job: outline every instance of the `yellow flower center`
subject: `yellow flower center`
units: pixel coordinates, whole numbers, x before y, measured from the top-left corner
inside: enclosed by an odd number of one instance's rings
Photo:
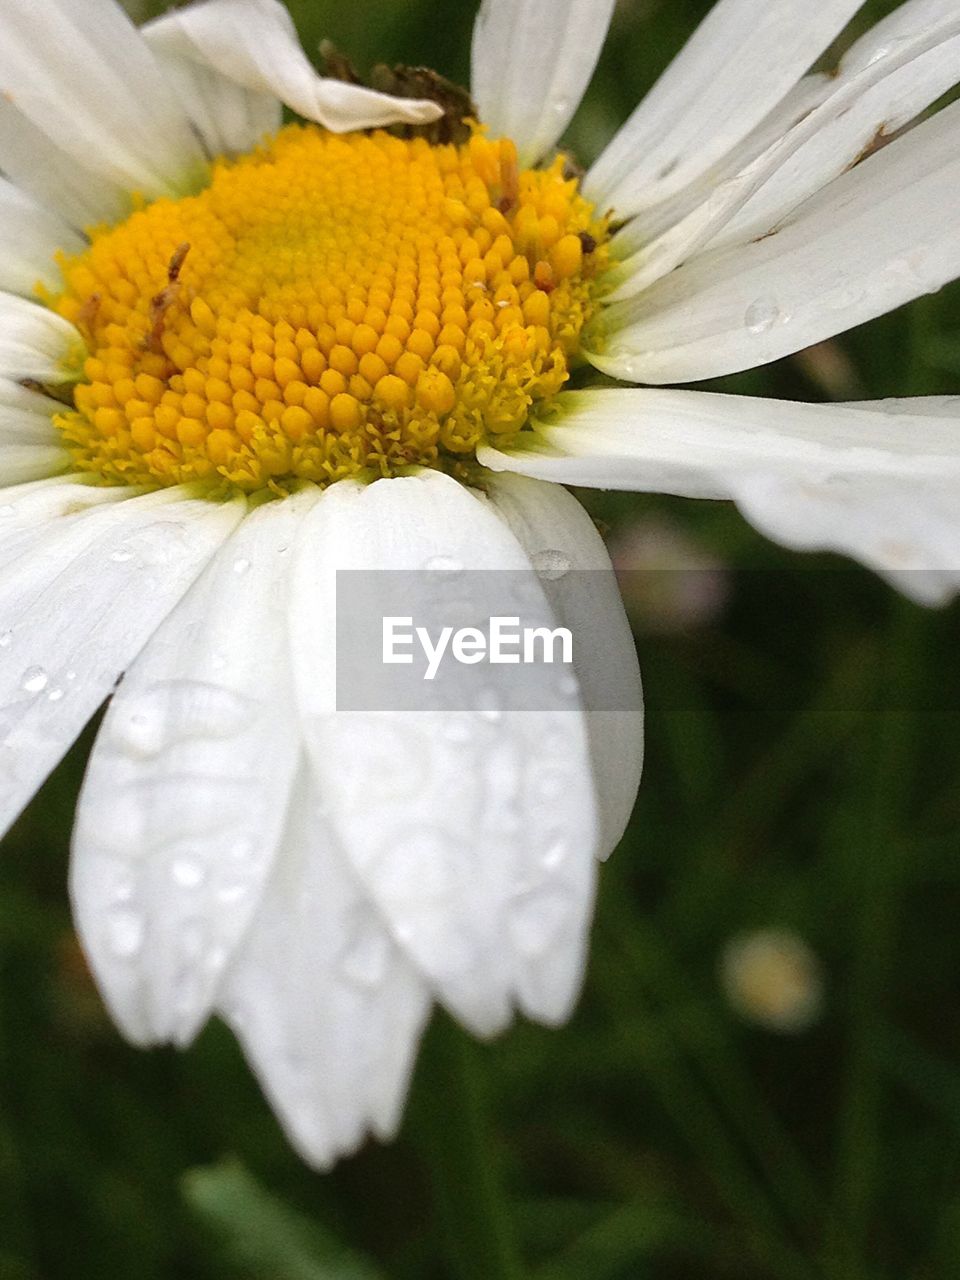
[[[155,486],[197,481],[216,487],[286,491],[299,480],[326,483],[352,474],[387,475],[412,465],[451,467],[471,454],[484,435],[518,430],[535,403],[555,395],[569,375],[582,329],[595,308],[597,279],[607,261],[606,228],[557,159],[547,170],[518,172],[515,146],[475,131],[466,145],[437,145],[380,133],[334,135],[312,125],[292,125],[240,161],[217,161],[208,187],[196,197],[153,202],[116,227],[95,230],[89,250],[61,263],[67,288],[50,304],[79,328],[90,351],[70,410],[57,419],[78,466],[106,482]]]

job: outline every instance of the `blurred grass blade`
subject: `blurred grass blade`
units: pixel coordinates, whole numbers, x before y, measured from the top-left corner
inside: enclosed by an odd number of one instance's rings
[[[265,1190],[241,1165],[232,1162],[188,1171],[181,1185],[188,1205],[219,1241],[230,1263],[250,1275],[271,1280],[386,1280],[382,1273],[370,1262],[345,1247],[333,1235],[299,1215]]]

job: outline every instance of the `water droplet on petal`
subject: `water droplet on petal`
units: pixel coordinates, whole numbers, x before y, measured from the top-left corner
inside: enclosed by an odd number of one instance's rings
[[[181,858],[173,861],[170,867],[171,877],[176,884],[186,889],[198,888],[206,878],[206,869],[201,862],[185,858]]]
[[[49,691],[47,697],[49,702],[59,702],[65,695],[65,689],[57,687]]]
[[[494,724],[502,718],[502,705],[500,696],[494,688],[488,687],[481,690],[476,701],[476,710],[483,719]]]
[[[0,648],[5,648],[9,647],[13,639],[13,633],[9,630],[4,630],[0,635]]]
[[[564,837],[559,837],[550,843],[540,856],[540,863],[545,870],[552,871],[557,869],[567,857],[569,852],[569,847]]]
[[[570,698],[576,697],[579,692],[579,683],[575,675],[569,672],[567,672],[561,675],[557,683],[558,690],[563,697]]]
[[[773,297],[764,297],[754,301],[747,309],[744,316],[744,324],[750,334],[755,335],[760,335],[769,331],[776,323],[782,319],[782,315],[779,305]]]
[[[230,881],[218,889],[216,896],[223,905],[232,905],[237,903],[247,894],[249,887],[246,881]]]
[[[430,571],[444,571],[452,573],[462,572],[464,568],[463,562],[453,557],[442,555],[437,555],[429,558],[424,565],[424,569]]]
[[[107,915],[108,944],[114,956],[119,959],[132,959],[142,947],[144,936],[144,920],[140,913],[129,907],[123,906],[113,908]]]
[[[233,568],[234,573],[241,576],[247,573],[251,566],[251,561],[246,558],[239,558],[234,561]]]
[[[110,560],[117,563],[123,563],[128,562],[134,557],[135,553],[133,549],[127,544],[122,544],[110,554]]]
[[[49,681],[48,673],[41,666],[31,666],[24,672],[21,681],[21,688],[26,692],[37,693],[45,689]]]
[[[517,948],[524,954],[534,956],[543,953],[563,930],[569,916],[571,904],[567,894],[553,888],[532,891],[517,898],[510,906],[508,920],[511,935]]]
[[[538,576],[542,579],[548,581],[556,580],[564,576],[571,568],[570,558],[564,552],[554,549],[547,549],[534,553],[531,557],[531,563]]]

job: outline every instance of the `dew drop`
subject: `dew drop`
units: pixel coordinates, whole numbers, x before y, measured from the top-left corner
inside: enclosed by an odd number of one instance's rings
[[[453,557],[442,555],[437,555],[429,558],[424,565],[424,569],[430,571],[462,572],[464,568],[463,562]]]
[[[57,702],[63,699],[65,695],[65,689],[58,687],[49,691],[47,696],[49,702]]]
[[[191,889],[199,887],[204,881],[206,877],[206,870],[202,863],[191,859],[182,858],[172,861],[170,868],[170,874],[174,883],[185,889]]]
[[[141,950],[144,936],[144,921],[142,915],[130,907],[120,906],[112,909],[107,916],[108,944],[114,956],[119,959],[131,959]]]
[[[545,870],[554,871],[561,865],[568,855],[568,845],[561,836],[550,843],[540,856],[540,863]]]
[[[249,887],[246,882],[237,880],[228,882],[218,889],[216,897],[222,905],[234,905],[245,897]]]
[[[31,666],[24,673],[21,680],[21,688],[27,693],[37,693],[46,688],[49,678],[45,670],[39,666]]]
[[[563,697],[572,698],[576,697],[579,692],[579,683],[575,675],[568,672],[561,675],[557,683],[558,690]]]
[[[247,573],[251,566],[251,560],[242,557],[235,560],[233,564],[233,570],[236,575],[241,576]]]
[[[135,552],[128,544],[122,544],[113,551],[110,556],[110,560],[117,563],[122,563],[129,562],[134,556]]]
[[[542,889],[524,894],[511,903],[508,918],[510,931],[518,950],[527,955],[534,956],[541,954],[549,947],[566,924],[571,906],[568,896],[556,889]]]
[[[502,705],[500,697],[496,690],[490,686],[480,691],[475,704],[476,710],[483,719],[491,723],[497,723],[502,717]]]
[[[0,635],[0,648],[8,648],[12,642],[13,634],[11,630],[4,630]]]
[[[531,557],[531,563],[538,576],[542,579],[548,581],[553,581],[561,578],[571,569],[571,559],[563,552],[555,549],[546,549],[535,553]]]
[[[750,334],[755,335],[760,335],[769,331],[782,317],[782,313],[775,299],[771,297],[764,297],[754,301],[747,309],[744,316],[744,324]]]

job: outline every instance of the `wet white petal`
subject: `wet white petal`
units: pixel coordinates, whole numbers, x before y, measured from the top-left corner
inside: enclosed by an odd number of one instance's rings
[[[0,178],[0,241],[3,247],[0,263],[0,290],[33,296],[39,283],[55,290],[63,288],[59,267],[53,258],[59,249],[68,254],[82,252],[85,242],[63,221],[5,179]]]
[[[772,175],[739,213],[711,243],[711,247],[746,240],[766,233],[806,199],[857,162],[867,149],[898,132],[960,79],[960,39],[956,0],[908,0],[856,42],[844,57],[833,85],[834,91],[858,82],[867,84],[863,73],[886,63],[899,67],[864,90],[852,108],[829,122]],[[919,38],[927,37],[930,48],[914,57],[904,58],[904,51]]]
[[[615,0],[483,0],[475,23],[472,48],[472,94],[482,122],[488,126],[493,136],[508,136],[517,143],[521,164],[531,165],[556,143],[574,114],[593,74],[614,8]]]
[[[0,379],[18,382],[25,379],[54,383],[65,381],[69,375],[69,366],[79,363],[83,342],[76,329],[67,321],[45,307],[12,294],[0,292]]]
[[[296,526],[314,495],[310,492],[261,506],[245,518],[131,665],[108,710],[91,756],[79,806],[71,863],[71,890],[80,937],[113,1016],[130,1038],[138,1042],[188,1042],[209,1016],[223,975],[256,910],[279,843],[300,746],[291,688],[286,621],[287,573]],[[135,921],[138,946],[127,945]]]
[[[837,126],[857,140],[857,151],[867,144],[875,133],[876,90],[885,102],[901,93],[904,75],[927,83],[927,61],[931,56],[942,57],[945,50],[954,49],[949,61],[960,79],[960,18],[954,17],[933,28],[899,40],[889,51],[851,74],[835,80],[822,101],[754,161],[715,188],[704,202],[662,235],[616,267],[614,278],[621,282],[609,300],[635,296],[695,254],[706,243],[711,250],[723,243],[745,238],[740,215],[748,215],[757,198],[764,198],[769,186],[777,187],[773,208],[779,213],[794,205],[819,184],[800,188],[795,199],[788,194],[796,185],[796,161],[814,145],[821,147],[824,138],[833,139]],[[775,215],[770,222],[754,229],[764,235],[777,220]],[[842,159],[833,173],[826,175],[824,182],[847,166]],[[808,165],[802,165],[805,183]],[[929,95],[937,98],[941,89]],[[731,230],[740,225],[741,233]]]
[[[755,129],[750,132],[740,143],[680,191],[634,216],[615,232],[612,241],[618,260],[624,260],[668,231],[708,200],[715,189],[737,175],[800,122],[832,92],[835,86],[834,78],[822,73],[815,73],[804,77]]]
[[[17,568],[28,582],[32,574],[39,579],[40,566],[29,558],[38,551],[41,564],[49,557],[52,570],[60,560],[66,561],[86,545],[104,527],[97,521],[87,521],[86,517],[97,507],[137,496],[139,490],[117,486],[99,486],[85,476],[67,475],[12,484],[0,490],[0,569],[5,569],[23,557],[23,563]],[[0,579],[4,590],[8,589],[7,581]]]
[[[552,551],[560,553],[570,569],[558,577],[548,576],[542,585],[562,623],[572,629],[575,638],[574,663],[585,703],[601,825],[600,856],[605,857],[619,842],[633,809],[640,780],[643,756],[643,718],[640,674],[635,646],[607,551],[593,521],[581,505],[560,485],[540,483],[515,474],[505,473],[484,478],[488,493],[535,564],[544,562]]]
[[[301,49],[291,17],[279,0],[204,0],[186,11],[180,31],[193,47],[196,56],[221,75],[254,92],[272,95],[304,117],[337,132],[355,130],[402,122],[421,124],[440,118],[443,109],[431,102],[396,98],[357,86],[318,76]]]
[[[882,573],[911,596],[930,603],[944,599],[960,584],[960,439],[955,408],[940,414],[938,400],[917,412],[858,405],[816,405],[696,392],[610,389],[562,395],[557,422],[537,429],[527,447],[510,453],[486,447],[479,452],[484,465],[564,483],[735,500],[748,519],[771,538],[795,548],[836,550]]]
[[[47,138],[78,161],[87,170],[127,189],[153,196],[176,193],[203,172],[203,157],[186,117],[134,25],[114,0],[45,0],[40,6],[29,0],[6,0],[3,12],[3,37],[0,43],[0,93]]]
[[[736,145],[778,104],[856,12],[863,0],[824,0],[812,6],[808,0],[718,0],[693,36],[587,174],[585,193],[603,208],[613,206],[621,217],[656,204],[695,180]]]
[[[241,506],[185,497],[181,489],[168,489],[159,493],[103,507],[71,520],[40,526],[30,546],[20,544],[20,554],[0,572],[0,833],[7,828],[113,687],[116,680],[185,591],[239,518]]]
[[[312,763],[335,830],[358,878],[385,918],[392,934],[427,978],[440,1001],[479,1034],[492,1034],[508,1023],[513,1003],[545,1022],[565,1018],[579,987],[592,897],[598,821],[585,722],[575,687],[551,710],[516,710],[501,667],[485,669],[486,686],[478,691],[474,668],[452,664],[447,680],[424,686],[422,710],[334,711],[336,569],[410,570],[410,614],[437,618],[437,600],[455,614],[458,600],[476,606],[475,586],[461,570],[529,571],[529,557],[488,502],[437,471],[365,486],[343,482],[330,488],[306,521],[297,560],[293,612],[294,668]],[[554,626],[552,611],[533,574],[523,574],[528,613]]]
[[[865,161],[804,204],[784,226],[761,240],[699,255],[633,299],[612,305],[603,318],[611,336],[590,359],[606,372],[626,380],[656,383],[693,381],[755,367],[817,342],[937,289],[960,273],[960,241],[952,214],[952,202],[960,181],[960,154],[956,146],[960,104],[953,104]]]
[[[205,19],[201,8],[195,5],[172,12],[145,25],[142,34],[176,93],[183,108],[197,129],[210,156],[245,152],[256,146],[264,136],[277,130],[282,122],[282,105],[275,93],[249,89],[214,69],[191,38],[191,32],[199,21],[202,30]]]
[[[363,893],[324,815],[319,794],[305,770],[294,796],[277,863],[251,927],[230,970],[219,1002],[220,1010],[237,1035],[292,1143],[309,1163],[322,1168],[359,1147],[369,1131],[386,1140],[395,1134],[421,1031],[430,1005],[426,984],[389,935],[379,915]]]

